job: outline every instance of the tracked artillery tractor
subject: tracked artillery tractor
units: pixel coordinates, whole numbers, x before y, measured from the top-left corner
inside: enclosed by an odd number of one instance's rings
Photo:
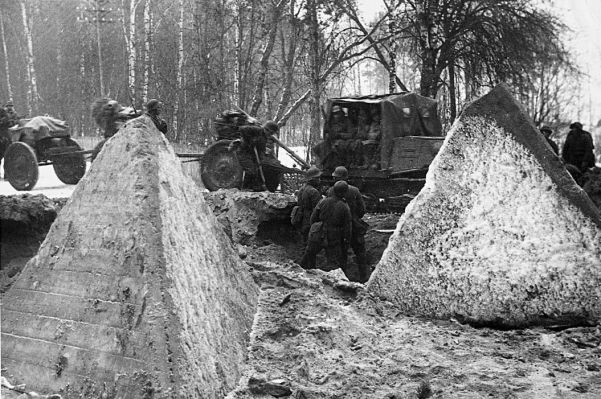
[[[33,118],[20,120],[18,125],[7,130],[10,142],[4,155],[4,167],[5,177],[14,188],[21,191],[33,189],[39,178],[39,165],[52,165],[57,176],[64,184],[77,184],[86,172],[86,164],[84,155],[91,152],[83,150],[71,137],[68,125],[63,121],[47,116],[38,116]]]
[[[435,100],[420,96],[414,93],[405,92],[391,95],[333,98],[328,100],[326,106],[326,118],[323,130],[323,141],[314,147],[313,151],[318,159],[318,164],[324,172],[322,178],[326,184],[333,184],[332,173],[336,166],[344,165],[348,170],[350,183],[357,186],[365,197],[367,206],[371,211],[392,212],[403,212],[406,206],[424,186],[426,173],[430,164],[438,152],[444,140],[441,123],[437,114],[437,104]]]

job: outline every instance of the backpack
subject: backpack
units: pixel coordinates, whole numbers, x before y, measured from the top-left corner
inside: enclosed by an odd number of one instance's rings
[[[291,213],[290,217],[290,221],[292,226],[297,227],[301,225],[303,217],[303,213],[299,205],[293,207]]]

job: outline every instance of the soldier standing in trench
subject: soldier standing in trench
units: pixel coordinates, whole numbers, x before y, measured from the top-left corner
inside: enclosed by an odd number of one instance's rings
[[[310,220],[314,209],[322,198],[319,190],[320,182],[320,177],[322,173],[316,166],[313,166],[305,172],[305,182],[297,194],[297,203],[299,207],[299,211],[302,215],[300,225],[300,230],[304,244],[305,242],[306,244],[311,224]]]
[[[350,210],[344,199],[345,194],[348,190],[348,184],[343,181],[339,181],[334,184],[332,196],[322,199],[314,209],[310,219],[311,225],[309,232],[307,246],[300,262],[301,267],[305,269],[314,269],[316,266],[316,256],[324,248],[329,262],[333,263],[338,267],[349,277],[347,267],[347,250],[351,235],[351,217]]]
[[[365,246],[365,236],[369,226],[362,218],[365,214],[365,203],[358,188],[352,185],[348,184],[348,190],[344,197],[350,209],[352,218],[352,234],[350,244],[356,257],[357,265],[359,273],[358,280],[365,283],[369,278],[370,273]],[[337,166],[332,175],[336,181],[348,181],[348,170],[343,166]],[[327,193],[328,197],[333,195],[333,188],[330,188]]]

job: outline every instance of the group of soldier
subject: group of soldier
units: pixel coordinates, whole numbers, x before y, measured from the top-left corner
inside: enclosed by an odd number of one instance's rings
[[[317,167],[313,166],[305,172],[305,182],[297,194],[298,211],[300,220],[296,221],[306,246],[303,256],[299,263],[304,269],[312,269],[316,267],[316,258],[319,252],[324,248],[328,262],[342,270],[351,281],[367,282],[371,271],[367,261],[365,242],[365,235],[369,225],[362,219],[366,211],[364,201],[358,188],[348,183],[348,170],[343,166],[337,166],[332,174],[335,180],[334,185],[327,190],[325,197],[322,197],[320,180],[321,172]],[[357,261],[357,274],[349,267],[347,254],[349,246],[353,251]]]

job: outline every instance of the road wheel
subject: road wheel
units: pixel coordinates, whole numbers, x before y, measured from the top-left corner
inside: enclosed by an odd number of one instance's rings
[[[70,154],[68,155],[62,155],[53,159],[53,167],[56,174],[60,181],[66,184],[77,184],[86,172],[86,163],[83,154]],[[72,138],[65,138],[61,140],[61,147],[65,147],[65,152],[74,151],[81,151],[82,149]]]
[[[4,160],[5,176],[13,187],[17,190],[22,191],[31,190],[37,182],[39,175],[38,161],[34,149],[27,144],[22,142],[15,142],[10,145],[6,151]]]
[[[220,140],[209,147],[203,156],[201,163],[201,176],[204,186],[211,191],[215,191],[221,188],[240,188],[243,180],[243,170],[240,165],[235,151],[229,151],[230,140]]]

